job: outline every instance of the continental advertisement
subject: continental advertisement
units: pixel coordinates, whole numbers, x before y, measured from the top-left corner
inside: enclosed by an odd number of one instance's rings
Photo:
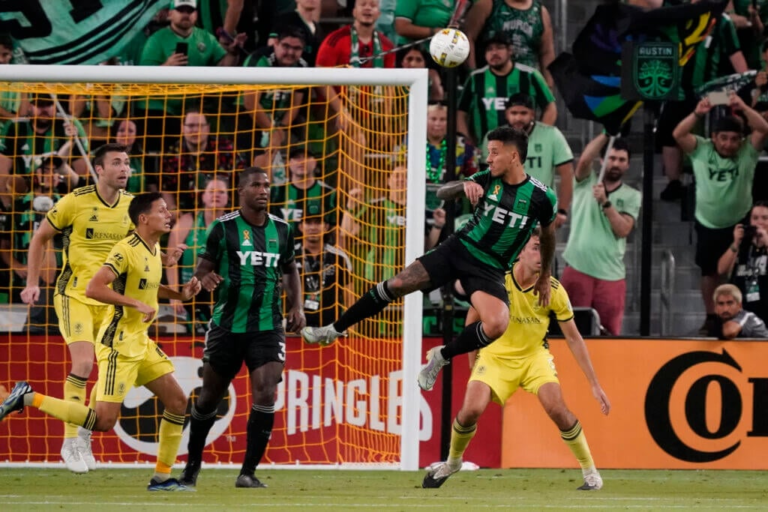
[[[597,466],[601,468],[734,469],[762,470],[768,466],[768,342],[725,342],[674,340],[592,339],[587,342],[592,361],[602,385],[613,405],[609,416],[603,416],[586,380],[563,340],[551,340],[551,347],[566,403],[581,422]],[[520,391],[509,400],[503,412],[501,467],[561,468],[578,466],[572,455],[559,438],[559,431],[545,413],[535,397]]]

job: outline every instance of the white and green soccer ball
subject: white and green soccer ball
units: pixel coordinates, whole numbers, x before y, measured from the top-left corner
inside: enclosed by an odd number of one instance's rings
[[[470,50],[470,44],[466,35],[461,31],[456,29],[446,28],[435,34],[432,38],[430,44],[430,53],[434,61],[443,67],[452,68],[461,65],[468,57]]]

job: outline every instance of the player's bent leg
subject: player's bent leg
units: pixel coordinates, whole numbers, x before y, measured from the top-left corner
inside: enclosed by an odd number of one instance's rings
[[[176,458],[181,441],[187,406],[187,398],[172,373],[167,373],[149,382],[144,386],[159,398],[165,407],[159,430],[158,452],[155,472],[148,486],[149,491],[174,491],[187,489],[178,480],[171,478],[171,471]]]
[[[580,423],[573,413],[568,409],[564,401],[560,385],[553,382],[549,382],[542,385],[537,391],[537,395],[544,409],[560,430],[562,439],[579,462],[584,478],[584,484],[577,489],[582,490],[598,490],[602,488],[603,483],[600,475],[596,468],[584,433]]]
[[[209,431],[215,423],[219,404],[227,392],[231,379],[218,373],[208,361],[203,364],[203,385],[201,391],[192,407],[190,415],[190,431],[188,445],[188,460],[179,479],[182,484],[188,487],[195,487],[198,476],[201,468],[202,456]]]
[[[323,345],[329,345],[349,328],[363,320],[374,316],[381,312],[392,302],[398,298],[416,291],[428,288],[431,283],[430,277],[422,263],[418,259],[394,277],[375,286],[362,296],[335,322],[329,326],[319,327],[305,327],[302,331],[302,336],[306,343],[319,343]]]
[[[268,487],[255,476],[255,471],[267,448],[274,422],[274,404],[277,387],[280,381],[284,366],[281,362],[271,361],[253,370],[250,375],[252,387],[253,404],[249,417],[247,428],[247,450],[241,470],[236,482],[236,487],[255,488]]]

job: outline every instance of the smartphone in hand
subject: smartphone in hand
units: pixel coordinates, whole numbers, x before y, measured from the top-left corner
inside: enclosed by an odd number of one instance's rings
[[[707,94],[707,98],[712,106],[723,105],[728,105],[730,102],[729,93],[725,91],[714,91]]]
[[[188,55],[188,43],[184,42],[179,42],[176,44],[175,53],[183,54],[184,56]]]

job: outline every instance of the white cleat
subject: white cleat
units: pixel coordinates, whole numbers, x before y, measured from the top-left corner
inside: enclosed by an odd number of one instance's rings
[[[603,482],[598,470],[594,470],[584,475],[584,484],[577,489],[580,490],[584,490],[588,491],[593,490],[600,490],[603,486]]]
[[[444,346],[439,346],[428,351],[427,356],[427,364],[423,366],[418,376],[418,384],[422,390],[429,391],[433,388],[441,368],[451,362],[443,358],[441,351]]]
[[[92,451],[92,432],[80,427],[78,432],[78,436],[76,439],[77,450],[78,450],[82,459],[85,463],[89,471],[92,471],[96,469],[96,461]]]
[[[433,464],[428,468],[427,474],[424,478],[422,485],[422,488],[438,488],[453,474],[461,470],[462,466],[462,461],[458,459],[458,463],[452,464],[446,461]]]
[[[318,343],[322,346],[327,346],[331,344],[339,337],[346,336],[346,333],[341,333],[337,332],[332,324],[324,327],[306,327],[301,330],[301,335],[305,342],[309,344],[314,344]]]
[[[86,463],[83,459],[80,453],[78,439],[76,438],[69,438],[64,441],[61,451],[61,456],[67,467],[71,472],[80,474],[88,472],[88,467]]]

